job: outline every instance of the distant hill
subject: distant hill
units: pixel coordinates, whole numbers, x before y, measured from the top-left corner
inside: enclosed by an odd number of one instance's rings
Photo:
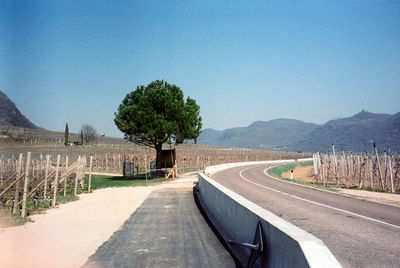
[[[389,145],[392,151],[400,152],[400,113],[392,115],[388,114],[377,114],[364,111],[351,117],[334,120],[332,120],[323,125],[318,127],[302,139],[289,145],[288,150],[298,150],[311,152],[316,150],[325,151],[330,149],[333,142],[337,151],[348,151],[361,152],[372,149],[373,142],[375,141],[380,151],[386,150]]]
[[[17,127],[24,128],[37,129],[39,128],[32,123],[23,115],[21,113],[13,102],[1,91],[0,92],[0,126],[4,126]]]
[[[257,149],[280,150],[286,150],[288,145],[304,138],[308,134],[318,127],[318,125],[297,120],[289,119],[275,119],[277,120],[265,121],[258,121],[253,123],[247,127],[234,128],[221,131],[210,129],[204,129],[198,139],[199,144],[230,147],[236,147]]]
[[[324,152],[331,149],[331,143],[335,144],[336,151],[345,151],[362,152],[366,150],[372,150],[372,143],[375,141],[380,151],[387,150],[387,146],[390,146],[392,151],[400,152],[400,113],[392,115],[388,114],[377,114],[364,111],[350,117],[328,121],[326,124],[318,125],[290,119],[278,119],[264,122],[260,121],[255,122],[248,127],[234,128],[221,131],[210,129],[204,129],[198,140],[199,144],[230,147],[240,147],[245,148],[313,152],[319,150]]]

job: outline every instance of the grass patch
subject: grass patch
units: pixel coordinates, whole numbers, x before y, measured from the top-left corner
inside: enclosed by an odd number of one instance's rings
[[[129,187],[142,186],[146,186],[146,179],[144,178],[136,178],[132,177],[132,178],[106,176],[102,175],[92,175],[91,180],[91,190],[93,190],[111,187]],[[158,178],[154,179],[148,179],[147,181],[147,185],[156,185],[161,183],[166,180],[162,178]],[[89,175],[85,175],[85,190],[86,188],[87,190],[88,186]]]
[[[297,167],[308,166],[313,165],[313,162],[311,161],[308,162],[300,163],[282,165],[280,166],[274,167],[268,170],[268,174],[270,174],[270,175],[280,179],[286,179],[282,177],[282,173],[286,172]]]
[[[294,180],[282,177],[282,173],[290,171],[291,169],[295,169],[296,167],[309,166],[313,165],[313,164],[312,160],[308,162],[283,165],[271,168],[268,170],[268,174],[274,177],[279,179],[296,183],[322,189],[331,191],[336,192],[338,192],[338,190],[330,187],[328,184],[328,186],[324,186],[321,184],[315,184],[315,183],[299,181],[294,179]]]

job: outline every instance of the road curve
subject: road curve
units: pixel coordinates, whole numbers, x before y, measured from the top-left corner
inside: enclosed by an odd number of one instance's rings
[[[399,267],[400,261],[400,207],[383,204],[354,198],[340,194],[332,193],[285,182],[274,178],[264,173],[267,165],[255,165],[227,169],[213,174],[211,178],[255,203],[319,238],[326,244],[344,267]]]

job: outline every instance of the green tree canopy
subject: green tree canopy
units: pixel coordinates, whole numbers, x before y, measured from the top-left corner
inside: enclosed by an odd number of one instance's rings
[[[183,93],[179,87],[157,79],[146,86],[139,86],[125,97],[119,107],[114,120],[117,127],[132,141],[137,144],[151,147],[156,149],[157,153],[157,167],[160,167],[159,158],[162,148],[162,144],[171,139],[177,143],[181,143],[187,139],[196,139],[200,133],[202,124],[201,125],[200,108],[196,103],[194,99],[188,98],[185,102]]]

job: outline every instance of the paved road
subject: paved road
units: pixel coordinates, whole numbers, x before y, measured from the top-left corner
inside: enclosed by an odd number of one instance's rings
[[[235,267],[235,263],[230,255],[221,244],[202,217],[194,201],[192,187],[183,187],[181,188],[170,188],[154,191],[144,202],[141,207],[136,210],[118,231],[113,234],[111,238],[98,248],[95,254],[90,257],[84,267],[205,267]]]
[[[400,207],[381,204],[308,188],[274,179],[264,174],[265,165],[238,167],[212,174],[212,178],[226,187],[236,192],[295,225],[323,240],[344,267],[400,267]]]

